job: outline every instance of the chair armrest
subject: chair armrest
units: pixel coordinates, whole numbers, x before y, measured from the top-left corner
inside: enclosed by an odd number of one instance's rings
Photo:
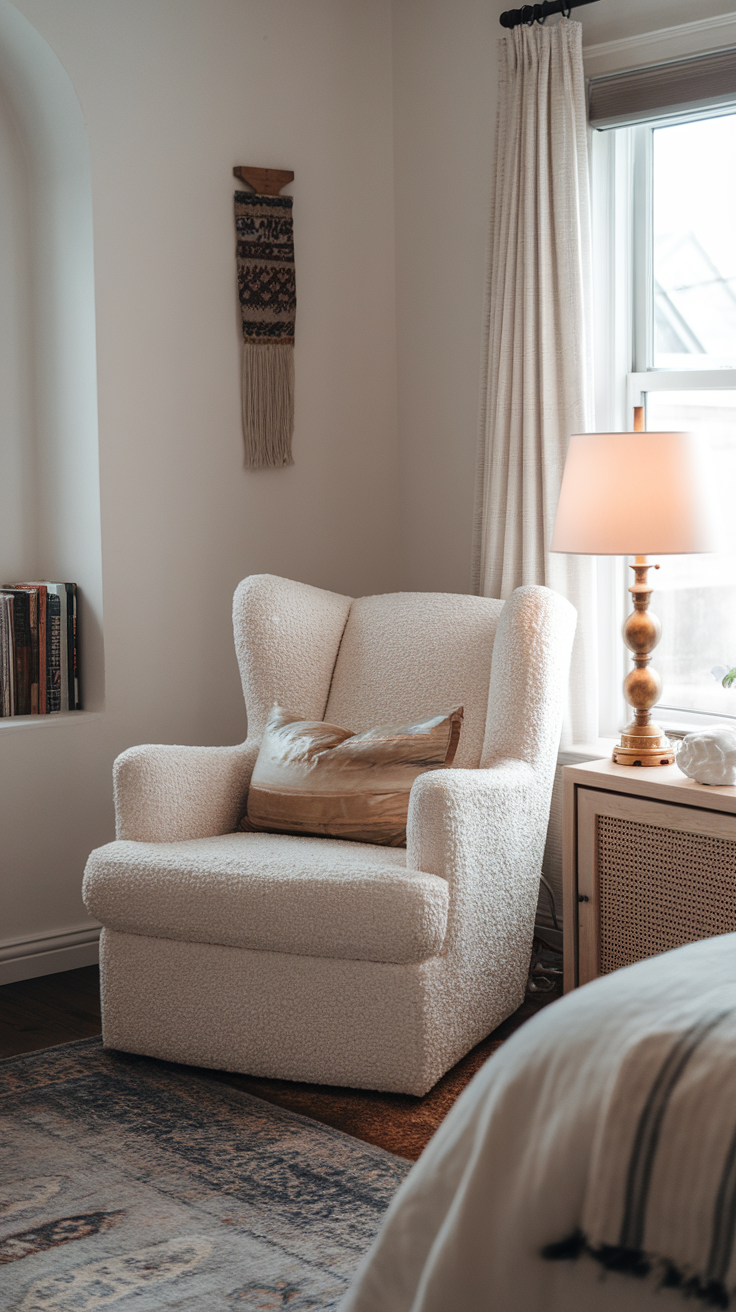
[[[117,839],[147,842],[167,842],[219,835],[234,831],[245,810],[248,788],[259,745],[250,739],[243,744],[229,747],[208,747],[145,745],[129,748],[115,760],[113,772]]]
[[[494,957],[498,967],[504,959],[518,971],[519,955],[525,973],[532,939],[550,799],[543,777],[525,761],[505,758],[487,769],[451,769],[427,772],[418,777],[411,790],[407,829],[407,867],[444,877],[450,885],[450,905],[445,949],[456,956]]]

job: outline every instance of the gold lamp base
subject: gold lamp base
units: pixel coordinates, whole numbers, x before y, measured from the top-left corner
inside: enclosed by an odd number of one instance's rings
[[[670,743],[657,724],[651,723],[640,728],[634,722],[621,732],[621,742],[613,748],[612,758],[615,763],[628,766],[656,766],[673,764],[675,759],[674,751]]]
[[[628,766],[657,766],[674,764],[675,753],[660,727],[651,720],[650,711],[661,695],[661,681],[658,674],[650,667],[651,653],[661,637],[661,623],[648,609],[652,590],[647,580],[649,566],[645,557],[637,555],[633,567],[636,582],[630,587],[635,609],[628,617],[623,626],[624,641],[633,654],[634,666],[623,683],[624,693],[634,712],[633,719],[622,732],[621,741],[613,750],[612,758],[615,763]]]

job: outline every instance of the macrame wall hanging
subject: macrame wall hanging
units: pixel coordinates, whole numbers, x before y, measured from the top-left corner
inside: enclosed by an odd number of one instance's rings
[[[294,367],[293,358],[296,300],[292,208],[292,197],[278,195],[280,189],[295,178],[293,172],[236,166],[234,175],[254,187],[254,192],[235,192],[235,213],[237,274],[242,328],[242,412],[246,467],[251,469],[292,465],[291,449],[294,415]]]

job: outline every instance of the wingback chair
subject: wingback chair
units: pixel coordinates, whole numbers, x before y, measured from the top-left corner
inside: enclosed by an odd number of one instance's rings
[[[113,768],[118,840],[91,853],[83,889],[87,908],[100,922],[104,1045],[175,1061],[275,1078],[423,1094],[464,1054],[519,1006],[524,995],[575,616],[570,603],[544,587],[519,587],[507,602],[465,595],[402,593],[354,599],[277,577],[257,574],[242,581],[234,596],[234,633],[248,717],[248,739],[231,747],[139,746],[122,753]],[[325,838],[238,832],[261,734],[275,702],[310,720],[326,720],[358,732],[383,723],[408,723],[463,704],[465,716],[454,767],[421,774],[411,789],[406,850]]]

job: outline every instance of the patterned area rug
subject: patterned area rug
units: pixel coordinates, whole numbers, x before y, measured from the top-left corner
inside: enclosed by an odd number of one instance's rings
[[[171,1308],[201,1312],[277,1312],[316,1312],[336,1307],[410,1164],[389,1153],[180,1066],[103,1050],[99,1039],[90,1039],[0,1062],[0,1306],[4,1312],[89,1312],[110,1307],[116,1312],[158,1312]]]

